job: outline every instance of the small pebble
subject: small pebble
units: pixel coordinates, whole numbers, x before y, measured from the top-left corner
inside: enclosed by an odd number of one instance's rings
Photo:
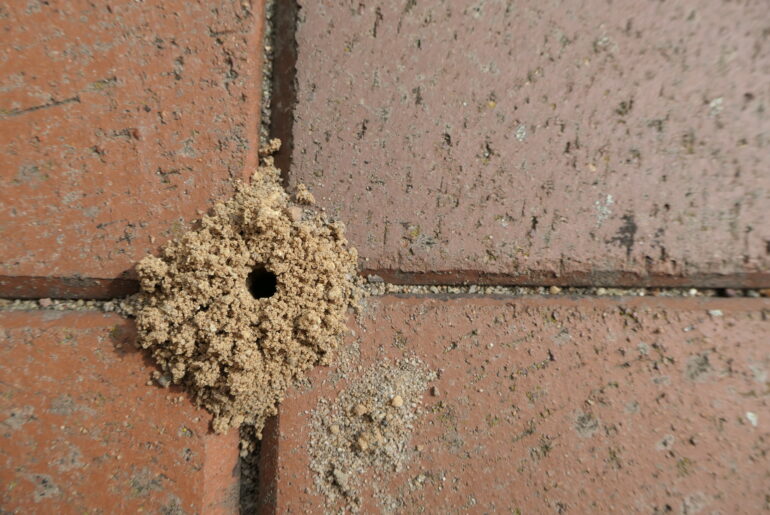
[[[331,433],[336,435],[337,434],[340,432],[339,426],[335,424],[333,425],[331,425],[329,429]]]
[[[297,222],[301,220],[302,218],[303,212],[302,208],[301,208],[297,206],[292,206],[288,208],[288,213],[289,217],[293,222]]]
[[[171,380],[168,376],[164,375],[159,375],[159,376],[155,378],[155,380],[159,386],[165,388],[169,386],[171,382]]]
[[[395,395],[391,400],[391,405],[394,407],[398,408],[402,407],[404,403],[403,398],[399,395]]]
[[[549,292],[553,295],[558,294],[561,292],[561,288],[557,286],[554,285],[549,288]]]
[[[354,413],[358,416],[361,416],[368,412],[367,411],[366,407],[361,404],[357,404],[354,409]]]
[[[38,302],[41,307],[50,307],[52,304],[52,300],[49,298],[41,298]]]

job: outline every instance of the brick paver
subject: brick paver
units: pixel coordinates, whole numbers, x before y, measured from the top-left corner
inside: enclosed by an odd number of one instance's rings
[[[134,324],[115,315],[48,311],[0,313],[0,492],[0,504],[4,513],[235,513],[238,505],[237,430],[221,437],[208,434],[209,414],[193,407],[187,397],[175,388],[166,389],[145,385],[153,368],[149,360],[133,347]]]
[[[765,8],[761,3],[702,2],[697,4],[593,0],[571,4],[553,0],[461,2],[429,0],[365,3],[300,1],[300,21],[297,34],[297,84],[291,181],[308,183],[319,202],[345,221],[367,268],[389,279],[422,282],[480,281],[540,284],[757,286],[770,284],[770,227],[765,218],[770,209],[769,94],[764,85],[770,60]]]
[[[181,233],[188,222],[232,190],[232,180],[250,172],[256,163],[261,85],[263,2],[214,3],[121,0],[107,4],[79,0],[70,2],[13,2],[0,9],[0,26],[4,44],[0,52],[0,239],[0,297],[70,296],[105,297],[128,292],[134,284],[116,279],[130,277],[135,262],[167,239]]]
[[[416,423],[403,471],[387,473],[385,482],[368,484],[364,494],[363,512],[380,512],[383,507],[411,512],[450,513],[593,513],[755,513],[768,508],[767,487],[770,481],[766,457],[770,435],[770,410],[768,399],[770,300],[625,299],[621,300],[570,299],[408,298],[386,297],[369,301],[370,307],[346,345],[357,344],[361,357],[344,378],[339,368],[313,370],[309,387],[292,392],[266,436],[263,459],[263,499],[265,510],[280,513],[317,513],[323,506],[309,466],[310,415],[323,397],[333,401],[340,389],[355,382],[363,369],[388,357],[415,356],[440,372],[435,393],[423,392],[425,413]]]
[[[547,0],[456,2],[445,0],[351,2],[277,2],[273,131],[291,138],[278,160],[289,165],[288,183],[306,182],[323,208],[346,223],[350,240],[362,256],[362,270],[392,281],[581,285],[770,287],[770,156],[768,152],[770,40],[762,3],[566,2]],[[423,406],[398,471],[364,472],[363,512],[540,512],[750,513],[769,509],[770,299],[400,297],[369,298],[341,353],[349,359],[311,371],[309,382],[294,390],[266,429],[259,469],[263,512],[301,513],[340,508],[324,504],[311,469],[312,411],[387,358],[417,357],[439,375],[421,395]],[[233,180],[246,176],[257,163],[262,45],[263,0],[223,2],[70,0],[0,5],[0,166],[0,297],[119,297],[137,288],[131,268],[140,258],[187,229],[191,220],[232,191]],[[46,311],[0,313],[0,512],[234,513],[238,508],[238,434],[209,435],[209,418],[179,389],[146,384],[154,364],[134,347],[134,324],[116,314]],[[339,451],[366,453],[357,439]],[[294,14],[299,15],[295,44],[290,35]]]

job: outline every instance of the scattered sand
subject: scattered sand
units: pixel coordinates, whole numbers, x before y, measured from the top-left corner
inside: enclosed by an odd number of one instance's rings
[[[310,447],[311,467],[315,475],[316,488],[324,495],[330,510],[341,503],[354,512],[360,508],[362,489],[370,479],[375,483],[386,480],[388,474],[400,471],[409,459],[412,450],[409,444],[414,425],[421,412],[421,397],[427,390],[427,383],[436,377],[418,358],[407,358],[396,362],[384,360],[363,373],[361,377],[348,387],[333,401],[321,399],[312,415],[312,427]]]
[[[277,412],[277,406],[289,385],[315,364],[327,363],[345,327],[347,308],[356,301],[356,250],[348,248],[341,223],[330,222],[312,209],[294,206],[281,186],[279,173],[268,156],[248,184],[238,184],[234,198],[213,208],[213,213],[202,218],[199,228],[164,246],[159,257],[148,256],[136,266],[141,281],[140,306],[137,312],[138,342],[149,351],[162,371],[155,380],[184,385],[192,393],[194,401],[214,415],[213,428],[217,433],[244,424],[253,427],[253,434],[260,439],[265,419]]]
[[[295,196],[297,203],[305,205],[312,205],[315,203],[315,199],[312,194],[307,188],[304,184],[299,184],[296,189],[296,193]]]

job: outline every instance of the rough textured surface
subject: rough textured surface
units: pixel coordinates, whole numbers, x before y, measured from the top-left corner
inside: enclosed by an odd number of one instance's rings
[[[350,509],[357,511],[361,505],[361,481],[367,473],[374,474],[378,483],[387,485],[392,474],[401,471],[408,456],[411,435],[422,413],[420,399],[430,380],[435,379],[435,373],[429,371],[423,363],[413,357],[396,361],[382,360],[369,368],[332,402],[320,401],[312,416],[309,454],[313,457],[311,465],[317,490],[324,495],[330,510],[340,500]],[[338,359],[335,364],[338,370],[353,365],[354,361],[343,363]],[[342,359],[351,356],[347,352]]]
[[[166,374],[160,379],[187,386],[194,394],[194,401],[214,414],[213,428],[218,432],[245,424],[253,426],[259,438],[265,418],[274,414],[286,388],[307,369],[328,359],[345,329],[348,308],[355,299],[356,251],[347,247],[342,224],[329,222],[318,213],[290,204],[289,197],[280,184],[280,173],[268,157],[266,165],[259,168],[249,184],[238,184],[234,198],[214,206],[212,215],[203,217],[200,227],[163,247],[160,257],[148,256],[137,265],[142,291],[142,306],[138,312],[139,343],[150,352]],[[304,186],[297,190],[297,200],[307,205],[313,198]]]
[[[125,276],[136,261],[167,239],[181,234],[196,212],[232,192],[232,179],[250,176],[256,164],[261,89],[260,58],[263,2],[115,1],[107,5],[79,0],[68,2],[12,2],[0,8],[0,27],[4,44],[0,52],[0,235],[0,295],[15,296],[35,295],[52,296],[115,294],[109,280]],[[25,285],[13,277],[33,278],[33,291],[25,292]],[[124,295],[131,285],[123,283],[116,292]]]
[[[523,283],[594,284],[693,284],[727,286],[770,284],[770,197],[769,104],[770,40],[763,2],[650,2],[590,0],[573,6],[554,0],[454,2],[443,0],[398,2],[300,2],[294,142],[290,180],[307,183],[322,205],[349,223],[349,236],[370,269],[391,271],[385,279],[435,281],[488,280]]]
[[[362,512],[427,510],[433,512],[612,513],[755,513],[768,509],[767,488],[770,477],[766,463],[770,445],[770,358],[767,335],[770,330],[770,301],[762,299],[483,299],[470,297],[452,300],[386,297],[372,300],[349,342],[340,352],[360,353],[360,366],[313,370],[308,387],[290,392],[265,435],[263,490],[265,508],[281,513],[322,511],[325,500],[314,487],[311,439],[313,410],[344,398],[341,393],[373,363],[413,355],[439,374],[422,393],[424,414],[415,425],[401,471],[390,476],[386,484],[372,483],[372,474],[362,474]]]
[[[163,389],[146,385],[152,365],[134,345],[135,331],[133,323],[114,314],[39,312],[0,313],[0,494],[2,513],[235,513],[238,501],[237,430],[221,436],[208,433],[209,417],[205,411],[195,408],[178,388]]]

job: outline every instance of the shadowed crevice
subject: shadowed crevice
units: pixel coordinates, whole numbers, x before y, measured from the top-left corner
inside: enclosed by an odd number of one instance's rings
[[[299,10],[299,6],[297,0],[276,1],[272,18],[274,39],[273,44],[274,50],[272,84],[270,134],[271,138],[278,138],[283,142],[280,151],[275,154],[275,164],[281,171],[283,185],[288,187],[288,179],[291,168],[293,141],[294,110],[297,98],[296,70],[297,56],[297,44],[296,33]]]
[[[386,283],[405,285],[467,285],[545,287],[551,286],[566,287],[670,288],[684,288],[753,289],[770,287],[770,272],[752,272],[729,274],[712,274],[706,273],[686,275],[654,274],[641,274],[617,271],[592,271],[557,274],[549,271],[532,271],[525,274],[491,273],[478,270],[465,270],[410,272],[394,269],[363,269],[360,273],[365,277],[372,275],[380,277]]]
[[[379,276],[384,282],[401,285],[429,285],[446,286],[467,285],[545,287],[553,286],[566,287],[649,288],[712,288],[720,290],[719,296],[727,289],[757,289],[770,288],[770,273],[762,272],[735,274],[699,274],[686,276],[664,275],[643,275],[624,272],[594,272],[563,274],[557,275],[550,272],[534,272],[519,275],[468,270],[437,272],[408,272],[390,269],[364,269],[359,273],[363,276]],[[139,291],[139,281],[129,278],[92,278],[76,276],[65,277],[0,276],[0,298],[23,299],[36,299],[43,298],[108,300],[127,296]]]
[[[74,275],[65,277],[45,276],[0,276],[0,297],[19,299],[37,299],[41,298],[106,300],[123,297],[130,295],[139,291],[139,283],[136,279],[126,278],[93,278]]]

